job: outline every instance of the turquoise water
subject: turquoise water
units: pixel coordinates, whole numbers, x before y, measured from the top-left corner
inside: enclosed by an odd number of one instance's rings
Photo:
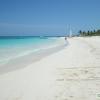
[[[42,50],[47,50],[48,48],[52,48],[56,46],[61,45],[59,41],[59,38],[55,37],[25,37],[27,36],[22,37],[18,37],[14,36],[16,37],[0,37],[0,64],[3,64],[8,62],[13,59],[24,56],[28,55],[32,53],[40,52]]]
[[[33,44],[36,45],[42,43],[40,44],[47,42],[51,42],[51,38],[47,38],[46,36],[46,38],[36,37],[1,37],[0,40],[0,47],[4,47],[13,46],[28,45],[29,43],[29,45]]]

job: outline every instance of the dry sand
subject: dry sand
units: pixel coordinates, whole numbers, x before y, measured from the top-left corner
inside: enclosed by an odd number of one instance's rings
[[[0,100],[100,100],[100,44],[100,37],[90,37],[84,38],[80,37],[76,37],[74,38],[70,38],[68,39],[69,43],[69,45],[64,49],[45,58],[26,67],[22,69],[17,70],[0,75]]]

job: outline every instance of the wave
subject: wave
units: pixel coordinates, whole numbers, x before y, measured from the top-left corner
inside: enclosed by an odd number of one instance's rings
[[[13,54],[11,57],[11,55],[5,58],[0,60],[0,65],[3,65],[14,59],[26,56],[31,54],[35,54],[41,52],[45,52],[47,50],[52,49],[58,47],[64,46],[65,44],[65,43],[64,39],[58,38],[53,38],[52,37],[52,41],[54,39],[55,41],[54,43],[54,41],[50,43],[51,42],[46,43],[46,45],[42,44],[41,47],[39,44],[37,47],[33,48],[31,47],[30,49],[28,46],[28,50],[24,50],[24,49],[19,53],[13,56]],[[27,46],[26,45],[26,47],[27,47]],[[34,47],[34,46],[33,45],[33,47]],[[18,49],[18,48],[17,47],[17,49]],[[13,50],[13,52],[14,52],[14,51]]]

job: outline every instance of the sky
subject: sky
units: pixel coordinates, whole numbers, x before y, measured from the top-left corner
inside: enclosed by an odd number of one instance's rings
[[[84,31],[98,29],[100,28],[100,0],[0,0],[0,36],[11,36],[29,35],[48,35],[52,36],[59,35],[64,35],[69,34],[69,31],[71,27],[71,29],[73,34],[77,34],[79,30],[86,30]]]

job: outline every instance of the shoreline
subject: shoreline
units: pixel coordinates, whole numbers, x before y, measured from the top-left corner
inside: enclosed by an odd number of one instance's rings
[[[100,84],[100,52],[99,54],[100,47],[99,45],[100,41],[100,37],[98,37],[98,39],[94,37],[90,38],[76,37],[74,38],[68,38],[69,44],[69,45],[62,50],[46,57],[45,57],[39,61],[34,63],[34,62],[30,65],[29,66],[22,69],[13,71],[2,75],[0,75],[0,99],[3,100],[29,100],[77,100],[96,100],[100,99],[99,95],[100,93],[100,88],[99,90]]]
[[[68,45],[68,41],[66,45],[66,43],[63,42],[65,42],[63,37],[60,38],[56,41],[59,41],[60,45],[49,48],[48,47],[45,51],[44,49],[38,52],[32,53],[29,54],[24,56],[18,57],[13,59],[7,63],[2,65],[0,65],[0,75],[7,73],[12,71],[21,69],[26,67],[33,63],[37,62],[46,57],[58,52],[61,50],[62,50]]]

